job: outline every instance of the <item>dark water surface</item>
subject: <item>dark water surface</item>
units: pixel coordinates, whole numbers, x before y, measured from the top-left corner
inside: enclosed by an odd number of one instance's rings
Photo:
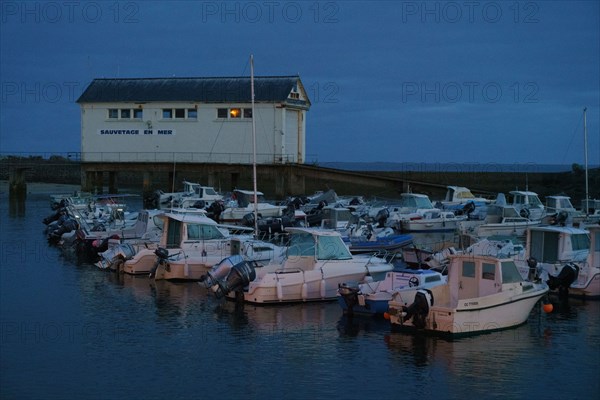
[[[0,198],[1,243],[0,258],[0,314],[1,318],[0,399],[75,398],[79,399],[162,398],[241,399],[421,399],[440,398],[459,399],[520,398],[533,399],[597,399],[600,391],[600,302],[572,300],[555,304],[554,312],[546,315],[536,305],[526,325],[510,330],[453,341],[392,333],[386,320],[347,320],[336,303],[264,307],[238,306],[211,298],[200,285],[153,282],[144,277],[120,276],[77,263],[46,243],[41,220],[50,214],[48,194],[29,194],[24,205],[10,205],[5,191]]]

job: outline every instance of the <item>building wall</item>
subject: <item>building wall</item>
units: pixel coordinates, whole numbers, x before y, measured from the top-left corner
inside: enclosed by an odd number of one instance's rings
[[[250,109],[251,104],[206,104],[184,103],[157,103],[81,103],[82,136],[81,141],[82,161],[130,162],[185,162],[252,163],[252,118],[217,118],[217,108],[230,108]],[[270,103],[256,103],[254,113],[256,128],[257,163],[304,162],[305,111]],[[184,109],[184,118],[163,118],[163,109]],[[129,119],[119,111],[118,118],[109,118],[109,109],[130,110]],[[141,118],[131,118],[141,109]]]

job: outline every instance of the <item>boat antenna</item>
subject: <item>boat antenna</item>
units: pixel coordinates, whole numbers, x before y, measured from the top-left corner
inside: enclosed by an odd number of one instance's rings
[[[255,235],[258,239],[258,223],[257,219],[258,215],[257,204],[257,179],[256,156],[256,136],[255,113],[254,84],[254,72],[253,55],[250,55],[251,88],[251,98],[252,120],[252,128],[253,150],[253,175],[254,217],[254,227]]]
[[[583,117],[584,139],[584,149],[585,171],[585,213],[587,217],[589,214],[589,199],[588,176],[588,160],[587,137],[587,130],[586,115],[587,107],[584,107],[583,112]]]

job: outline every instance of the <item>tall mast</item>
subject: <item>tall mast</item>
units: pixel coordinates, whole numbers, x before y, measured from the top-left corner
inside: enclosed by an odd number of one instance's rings
[[[257,180],[256,157],[256,128],[255,121],[254,80],[254,74],[253,55],[251,55],[250,58],[251,84],[251,98],[252,120],[252,129],[253,151],[253,179],[254,201],[254,228],[255,236],[258,237],[258,223],[257,219],[258,215],[257,204]]]
[[[587,134],[586,113],[587,107],[584,107],[583,112],[584,139],[584,148],[585,156],[584,154],[585,162],[585,211],[586,217],[589,213],[589,199],[588,176],[588,159],[587,138]]]

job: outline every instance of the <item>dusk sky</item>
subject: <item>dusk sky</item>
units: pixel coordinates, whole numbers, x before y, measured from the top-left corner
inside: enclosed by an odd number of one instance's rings
[[[584,162],[583,108],[587,107],[589,165],[600,164],[600,1],[429,1],[362,2],[358,1],[258,1],[254,2],[178,1],[63,1],[1,1],[0,52],[0,153],[34,152],[55,153],[80,152],[80,110],[76,100],[93,78],[250,76],[248,57],[254,55],[255,75],[299,75],[313,104],[307,115],[306,153],[309,161],[444,163],[499,163],[568,164]]]

